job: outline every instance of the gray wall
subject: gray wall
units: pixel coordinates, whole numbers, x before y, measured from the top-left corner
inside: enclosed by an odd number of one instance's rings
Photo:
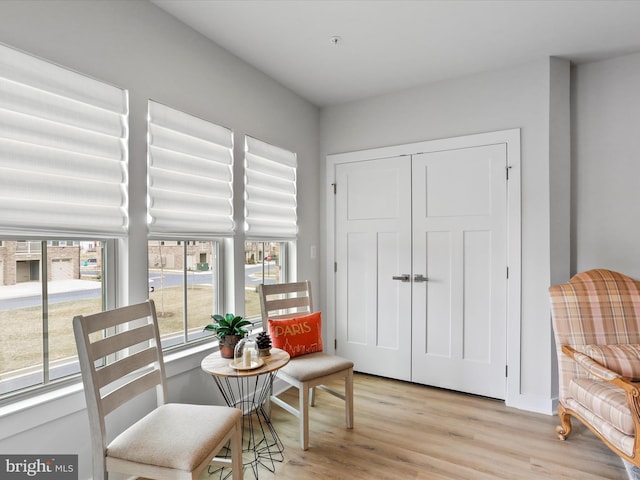
[[[557,393],[557,377],[549,319],[547,289],[550,284],[566,281],[571,274],[591,268],[610,268],[640,279],[640,159],[640,89],[640,53],[574,67],[569,81],[567,61],[552,59],[511,69],[458,79],[323,109],[321,113],[321,159],[330,154],[519,127],[522,131],[522,306],[520,404],[526,408],[546,410],[555,400]]]
[[[298,153],[299,166],[298,197],[299,232],[297,267],[299,277],[319,284],[319,259],[309,259],[310,245],[319,245],[318,205],[319,201],[319,112],[317,108],[265,75],[212,43],[145,0],[109,1],[19,1],[3,0],[0,4],[0,42],[128,90],[130,97],[130,187],[131,228],[128,239],[120,243],[118,289],[120,305],[147,298],[146,229],[146,124],[147,100],[151,99],[233,129],[235,136],[235,172],[237,236],[234,241],[236,251],[243,251],[244,236],[242,230],[243,203],[242,188],[243,136],[247,134]],[[7,453],[80,453],[80,480],[90,477],[91,460],[88,453],[88,426],[82,393],[72,389],[47,395],[38,400],[49,400],[44,405],[20,403],[0,409],[0,451]],[[200,371],[200,360],[207,352],[201,351],[188,358],[175,358],[169,366],[173,376],[169,387],[174,400],[199,402],[215,401],[213,381]],[[244,266],[242,254],[235,255],[233,270],[226,273],[236,294],[228,309],[241,313],[244,308]],[[127,423],[126,414],[117,413],[116,423]]]
[[[147,295],[147,267],[138,263],[146,259],[146,211],[146,123],[147,101],[151,99],[230,128],[234,131],[236,160],[235,171],[237,239],[236,248],[243,248],[242,216],[243,212],[242,181],[243,137],[247,134],[298,153],[299,164],[299,251],[307,253],[297,260],[300,277],[318,280],[318,262],[309,260],[310,245],[318,243],[319,227],[315,214],[318,202],[318,136],[319,114],[317,108],[184,25],[145,0],[110,1],[38,0],[25,2],[9,0],[0,2],[0,42],[15,47],[128,90],[130,103],[130,175],[131,231],[124,262],[130,273],[125,280],[130,284],[123,289],[121,303],[144,300]],[[241,293],[243,288],[242,255],[237,255],[235,287]],[[236,295],[235,311],[243,310],[243,296]]]
[[[551,245],[559,242],[557,230],[551,230],[551,210],[550,163],[554,158],[553,173],[562,173],[565,189],[569,189],[569,63],[554,59],[545,59],[538,62],[510,69],[467,77],[390,94],[361,101],[324,108],[321,112],[321,159],[330,154],[521,127],[522,203],[522,278],[521,361],[517,391],[511,394],[511,404],[534,410],[551,412],[554,393],[552,347],[547,291],[551,277]],[[562,200],[568,204],[560,216],[568,224],[569,195]],[[551,145],[550,130],[553,126],[556,132]],[[564,278],[569,275],[567,257]]]
[[[640,53],[579,66],[574,70],[572,100],[572,158],[573,208],[572,271],[581,271],[593,268],[609,268],[640,279],[640,87]]]
[[[638,121],[639,104],[640,54],[576,67],[573,80],[571,186],[567,174],[567,62],[547,59],[510,69],[449,81],[328,108],[319,113],[315,107],[144,1],[100,2],[3,0],[0,4],[0,41],[130,90],[131,138],[132,231],[123,253],[124,277],[120,280],[121,302],[146,298],[146,241],[144,219],[146,101],[150,98],[234,129],[238,141],[246,133],[299,153],[299,233],[298,264],[299,278],[310,278],[320,289],[321,306],[327,292],[322,291],[326,274],[319,261],[308,258],[311,245],[321,245],[324,237],[324,195],[327,190],[323,160],[328,154],[512,128],[522,128],[522,359],[519,390],[522,406],[545,410],[556,392],[547,295],[548,284],[567,276],[567,256],[571,256],[571,272],[598,266],[614,268],[640,278],[639,232],[637,180],[640,176]],[[80,479],[90,477],[87,422],[80,390],[71,388],[44,405],[0,407],[0,451],[7,453],[80,453]],[[199,356],[170,359],[173,392],[176,400],[205,402],[215,394],[209,378],[199,372]],[[242,259],[240,255],[235,262],[235,291],[242,292]],[[571,254],[566,246],[568,218],[567,194],[571,192]],[[236,189],[241,193],[242,175],[239,161],[236,170]],[[236,220],[241,224],[242,202],[240,195],[236,204]],[[242,308],[242,295],[235,295],[235,310]],[[236,158],[241,158],[242,142],[236,141]],[[236,248],[242,248],[242,233],[235,239]]]

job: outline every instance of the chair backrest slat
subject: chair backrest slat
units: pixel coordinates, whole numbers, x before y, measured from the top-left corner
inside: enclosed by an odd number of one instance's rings
[[[133,398],[163,383],[161,377],[159,370],[153,370],[140,376],[103,396],[101,401],[104,415],[107,415],[117,408]]]
[[[142,343],[150,341],[154,339],[154,328],[152,324],[149,324],[122,331],[110,336],[92,343],[89,349],[89,353],[94,361],[107,356]]]
[[[261,305],[262,318],[264,325],[269,318],[289,318],[303,312],[309,313],[313,312],[313,305],[310,281],[297,282],[281,284],[265,284],[259,285],[259,290]]]
[[[89,334],[99,331],[109,329],[122,324],[133,320],[146,318],[151,315],[148,302],[142,303],[106,311],[91,315],[81,316],[84,320],[83,331]]]
[[[124,376],[134,372],[139,369],[147,367],[157,361],[157,352],[155,348],[148,348],[127,357],[106,365],[96,371],[96,383],[100,389],[116,381]]]
[[[288,310],[293,308],[307,310],[309,309],[309,303],[307,297],[292,297],[290,298],[286,298],[267,301],[266,304],[268,311]]]

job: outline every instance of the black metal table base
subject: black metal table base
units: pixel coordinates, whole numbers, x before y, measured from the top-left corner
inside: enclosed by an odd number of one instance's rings
[[[239,408],[243,413],[243,464],[245,476],[249,471],[253,472],[254,478],[258,480],[258,472],[261,467],[273,473],[275,472],[275,462],[284,462],[284,447],[272,424],[268,413],[264,407],[270,393],[276,373],[275,371],[264,375],[237,377],[213,377],[228,406]],[[232,471],[228,468],[220,468],[213,470],[210,466],[209,475],[219,475],[220,480],[230,478]],[[230,456],[228,447],[225,455]]]

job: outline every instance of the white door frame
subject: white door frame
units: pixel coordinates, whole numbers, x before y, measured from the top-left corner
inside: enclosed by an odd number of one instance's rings
[[[507,283],[507,362],[508,370],[505,405],[516,403],[520,394],[521,316],[521,166],[520,129],[506,130],[378,148],[359,151],[326,155],[326,162],[326,266],[326,298],[327,318],[333,317],[335,321],[326,323],[326,345],[333,349],[336,328],[335,281],[335,199],[333,185],[335,181],[335,168],[337,164],[362,161],[406,155],[410,155],[477,146],[497,144],[506,144],[507,152],[507,172],[509,179],[507,187],[507,259],[509,271],[509,279]]]

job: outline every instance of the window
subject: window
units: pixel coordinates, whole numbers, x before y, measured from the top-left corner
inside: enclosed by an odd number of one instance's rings
[[[43,385],[79,372],[71,320],[75,315],[93,313],[104,310],[106,306],[104,243],[100,241],[49,241],[29,240],[21,241],[5,240],[0,248],[0,396],[38,385]]]
[[[148,252],[150,296],[155,302],[164,347],[182,344],[204,337],[203,327],[211,321],[211,315],[223,311],[221,271],[224,238],[234,234],[233,207],[233,136],[231,130],[150,100],[148,122],[148,211],[149,233]]]
[[[162,239],[173,237],[184,238],[209,238],[234,235],[233,208],[233,136],[230,130],[150,100],[148,122],[148,219],[150,236]]]
[[[0,45],[0,234],[24,238],[26,232],[36,234],[39,238],[114,236],[126,236],[128,225],[127,175],[128,101],[127,92],[44,61]]]
[[[126,91],[4,46],[0,44],[0,237],[2,241],[0,248],[0,395],[14,393],[24,388],[51,383],[78,371],[71,322],[73,315],[99,311],[114,304],[105,285],[113,272],[106,268],[104,260],[115,247],[114,238],[126,236],[128,228],[127,188],[128,162],[128,95]]]
[[[297,236],[297,198],[296,181],[297,159],[296,154],[250,137],[245,136],[245,190],[244,194],[245,206],[245,231],[248,237],[254,239],[258,238],[271,239],[281,238],[292,239]]]
[[[251,137],[245,136],[245,230],[248,239],[245,243],[245,316],[255,321],[259,321],[261,315],[257,287],[260,283],[283,283],[289,281],[288,273],[291,262],[287,261],[293,253],[290,248],[297,234],[297,189],[296,185],[297,165],[296,154]]]
[[[247,241],[245,244],[245,317],[252,320],[255,323],[260,323],[261,311],[258,292],[258,285],[263,283],[267,284],[282,283],[287,282],[287,259],[289,251],[288,246],[288,242],[271,242]]]
[[[149,240],[148,245],[149,285],[149,296],[155,303],[163,346],[170,347],[200,339],[208,335],[203,332],[203,327],[211,321],[210,314],[219,312],[222,303],[219,285],[220,272],[218,268],[221,248],[221,243],[217,241],[165,241]]]

